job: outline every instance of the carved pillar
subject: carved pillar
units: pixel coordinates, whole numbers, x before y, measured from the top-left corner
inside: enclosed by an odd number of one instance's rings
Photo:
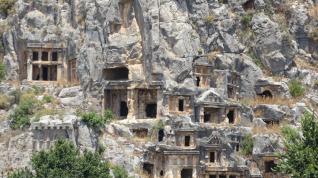
[[[64,64],[63,59],[61,56],[62,55],[58,55],[58,60],[57,71],[57,75],[56,73],[57,77],[57,81],[60,81],[62,78],[62,74],[63,76],[62,71],[63,73],[62,69]]]
[[[127,92],[127,103],[129,112],[128,113],[128,118],[131,119],[137,119],[139,117],[138,112],[138,102],[139,96],[138,89],[128,89]]]
[[[30,50],[28,50],[27,55],[27,79],[28,81],[32,81],[33,79],[33,72],[32,59],[33,55],[32,57],[32,51]]]
[[[42,81],[43,79],[43,74],[42,65],[41,64],[37,67],[39,67],[39,80]]]

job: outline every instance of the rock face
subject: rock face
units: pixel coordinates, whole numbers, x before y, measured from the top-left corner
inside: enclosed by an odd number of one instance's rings
[[[298,127],[302,113],[310,109],[317,110],[318,71],[317,66],[318,53],[317,28],[318,18],[310,13],[310,9],[317,8],[317,1],[243,0],[69,0],[46,1],[30,0],[17,0],[9,14],[0,11],[0,62],[4,63],[7,83],[0,83],[0,104],[8,96],[9,106],[0,111],[0,161],[0,171],[8,172],[12,169],[28,166],[32,152],[50,147],[58,137],[69,139],[83,151],[86,149],[95,151],[104,146],[106,147],[103,157],[115,164],[123,165],[133,177],[173,178],[215,176],[224,170],[232,170],[239,177],[283,177],[279,175],[267,175],[264,165],[266,161],[276,162],[275,153],[283,150],[281,135],[273,131],[282,121]],[[46,110],[35,114],[29,129],[15,131],[10,128],[8,119],[18,105],[20,93],[33,92]],[[97,132],[85,124],[76,114],[92,110],[100,112],[111,111],[114,121]],[[306,88],[306,94],[303,99],[292,98],[288,83],[292,79],[298,79]],[[238,153],[242,147],[243,141],[248,133],[253,135],[254,148],[250,156],[244,156]],[[232,172],[227,171],[225,176],[233,177]]]
[[[261,13],[253,16],[252,23],[252,28],[256,35],[256,53],[266,67],[274,73],[282,73],[290,68],[292,64],[293,58],[297,52],[297,46],[294,41],[292,41],[288,35],[281,32],[279,28],[279,24],[274,22],[266,15]]]

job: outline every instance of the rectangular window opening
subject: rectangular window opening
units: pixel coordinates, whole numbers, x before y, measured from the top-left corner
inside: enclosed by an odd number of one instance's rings
[[[186,147],[190,146],[190,138],[192,137],[188,136],[185,136],[184,144]]]
[[[276,166],[275,162],[272,160],[270,161],[265,161],[265,171],[266,173],[270,173],[274,171],[273,170]]]
[[[121,101],[120,104],[120,116],[123,117],[127,117],[128,113],[128,109],[127,102],[123,101]]]
[[[58,53],[56,52],[52,52],[52,61],[58,61]]]
[[[184,99],[179,99],[179,108],[178,106],[179,111],[184,111]]]
[[[209,155],[210,161],[211,163],[215,163],[216,162],[215,159],[215,152],[210,152],[210,157]]]
[[[38,61],[39,59],[39,53],[37,51],[33,51],[32,54],[32,60],[34,61]]]
[[[42,51],[42,61],[48,61],[48,52],[44,51],[43,53]]]

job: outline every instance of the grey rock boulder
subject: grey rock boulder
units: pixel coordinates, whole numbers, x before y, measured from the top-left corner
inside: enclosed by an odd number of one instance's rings
[[[80,95],[81,91],[82,91],[80,86],[75,86],[73,87],[67,88],[63,88],[59,94],[58,97],[62,98],[73,97],[77,97],[75,96]]]
[[[254,114],[258,116],[256,117],[260,117],[265,121],[280,121],[285,118],[286,113],[281,109],[279,105],[275,105],[259,104],[261,105],[256,105],[256,107],[254,109]]]

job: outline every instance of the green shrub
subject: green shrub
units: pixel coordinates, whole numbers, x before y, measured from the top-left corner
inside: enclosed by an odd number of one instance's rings
[[[46,103],[52,103],[54,98],[52,96],[48,95],[44,95],[43,97],[43,101]]]
[[[100,129],[98,128],[104,127],[105,124],[111,122],[113,115],[111,111],[109,110],[107,110],[103,113],[105,114],[99,114],[95,112],[91,112],[85,113],[82,114],[82,121],[88,125],[90,127],[96,129]]]
[[[17,0],[0,0],[0,12],[4,13],[6,16],[7,16],[12,9],[16,1]]]
[[[21,98],[18,106],[17,107],[9,117],[10,121],[10,127],[13,129],[23,128],[29,126],[30,124],[30,120],[31,116],[35,113],[35,108],[36,110],[39,105],[39,103],[38,101],[33,93],[25,93],[21,95]]]
[[[10,101],[8,96],[1,94],[0,95],[0,109],[8,109],[10,106]]]
[[[241,23],[244,28],[246,28],[250,27],[250,26],[253,16],[252,14],[245,14],[241,19]]]
[[[248,51],[247,55],[252,58],[253,62],[259,67],[262,69],[264,68],[264,66],[261,60],[261,58],[260,60],[254,50],[250,48]]]
[[[294,79],[290,81],[289,81],[288,85],[289,89],[290,92],[293,97],[300,97],[304,95],[305,93],[305,89],[300,81]]]
[[[162,120],[159,120],[153,127],[152,129],[156,131],[160,131],[159,130],[164,128],[164,124]]]
[[[251,134],[247,134],[243,139],[241,147],[242,147],[242,148],[241,152],[245,155],[251,155],[253,150],[254,142],[253,144],[253,139]]]
[[[21,101],[20,100],[22,94],[20,90],[13,90],[15,91],[11,91],[9,94],[9,95],[14,97],[14,103],[17,104]]]
[[[41,87],[34,85],[33,84],[32,89],[35,91],[33,91],[35,95],[39,95],[44,93],[45,92],[45,88],[43,87]]]
[[[0,64],[0,82],[4,80],[5,80],[5,65],[1,63]],[[1,44],[1,40],[0,42]]]
[[[120,166],[113,166],[112,169],[113,173],[115,178],[128,178],[128,174],[126,170],[125,171],[124,167]]]
[[[21,169],[17,170],[14,172],[9,174],[8,178],[34,178],[34,176],[30,170],[26,168],[25,169]]]

